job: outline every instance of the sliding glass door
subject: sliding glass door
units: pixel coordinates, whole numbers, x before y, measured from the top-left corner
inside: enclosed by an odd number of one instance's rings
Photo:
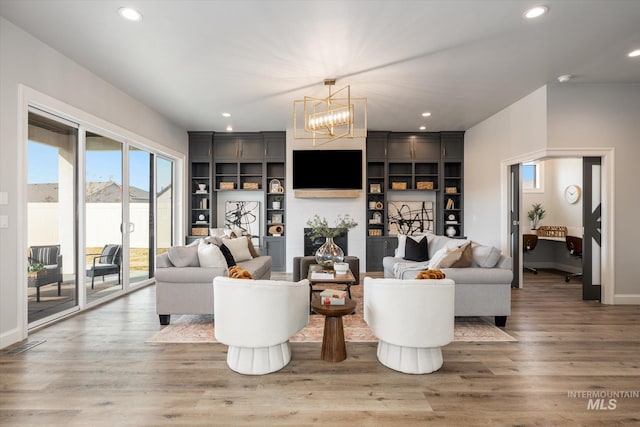
[[[128,152],[129,187],[128,192],[128,208],[129,218],[127,225],[129,252],[129,283],[133,285],[142,283],[150,278],[152,249],[152,241],[154,225],[153,202],[153,156],[149,152],[130,146]]]
[[[85,147],[85,246],[86,253],[85,282],[87,302],[92,302],[123,290],[122,276],[123,250],[122,226],[123,222],[123,190],[122,186],[123,166],[123,143],[94,132],[86,132]]]
[[[162,157],[156,157],[155,175],[156,179],[155,189],[156,195],[156,213],[155,218],[156,230],[155,234],[156,240],[156,254],[165,253],[173,243],[173,211],[174,201],[173,182],[174,178],[173,167],[173,161]]]
[[[77,310],[79,302],[76,275],[76,226],[75,222],[78,131],[78,125],[35,110],[28,113],[27,172],[27,245],[28,249],[27,296],[28,324],[36,326],[69,311]]]
[[[27,163],[27,266],[25,276],[29,328],[36,327],[60,317],[122,294],[132,289],[152,282],[155,254],[165,252],[173,244],[175,205],[175,162],[132,141],[120,138],[114,133],[93,128],[90,123],[77,123],[31,106],[28,113]]]

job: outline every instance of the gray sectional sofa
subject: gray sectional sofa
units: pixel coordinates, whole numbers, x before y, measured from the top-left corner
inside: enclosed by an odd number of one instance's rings
[[[462,268],[440,268],[448,278],[455,281],[455,316],[494,316],[496,326],[505,326],[507,317],[511,312],[511,286],[513,275],[511,257],[504,255],[495,247],[482,245],[472,242],[472,248],[473,258],[470,267]],[[398,257],[384,257],[383,262],[385,278],[414,279],[420,271],[429,268],[429,262],[408,261]],[[445,247],[457,247],[466,244],[466,240],[454,239],[427,233],[429,259],[432,259],[436,252]]]
[[[201,267],[198,262],[197,251],[193,252],[193,247],[184,246],[170,249],[174,253],[179,251],[182,258],[178,264],[187,266],[178,267],[173,264],[168,253],[164,253],[157,256],[155,273],[156,285],[156,309],[161,325],[170,324],[170,314],[214,314],[213,279],[218,276],[228,276],[227,265],[215,267]],[[237,262],[238,266],[248,271],[254,279],[271,279],[272,258],[268,256],[258,256],[244,261]],[[194,259],[192,253],[196,254]]]

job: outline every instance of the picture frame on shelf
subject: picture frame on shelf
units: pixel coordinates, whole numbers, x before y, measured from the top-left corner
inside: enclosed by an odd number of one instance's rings
[[[273,213],[271,216],[271,224],[281,224],[283,218],[281,213]]]
[[[370,193],[381,193],[381,186],[378,182],[377,184],[370,184]]]
[[[272,193],[279,193],[283,191],[280,191],[281,185],[280,181],[277,179],[273,179],[269,181],[269,192]]]

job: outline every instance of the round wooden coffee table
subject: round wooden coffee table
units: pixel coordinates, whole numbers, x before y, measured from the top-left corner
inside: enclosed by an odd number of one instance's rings
[[[325,316],[325,319],[321,358],[326,361],[331,362],[339,362],[346,359],[346,348],[343,325],[342,316],[352,313],[355,309],[356,305],[355,301],[346,298],[345,305],[323,305],[319,299],[313,299],[311,303],[311,308],[317,313]]]

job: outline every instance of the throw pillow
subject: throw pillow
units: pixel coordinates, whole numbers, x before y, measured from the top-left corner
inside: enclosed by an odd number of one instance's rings
[[[168,250],[168,257],[172,264],[176,267],[199,267],[198,255],[197,251],[198,247],[196,244],[191,246],[182,246],[170,247]]]
[[[461,251],[461,255],[459,259],[451,265],[451,268],[466,268],[470,267],[473,259],[473,254],[471,244],[469,241],[468,243],[459,248],[463,251]]]
[[[408,260],[421,262],[428,260],[428,252],[427,239],[424,235],[418,242],[412,238],[406,240],[405,250],[405,254],[404,259]]]
[[[222,253],[225,258],[228,268],[230,268],[236,265],[236,262],[231,252],[227,246],[223,244],[219,247]]]
[[[429,268],[432,269],[448,268],[460,259],[463,251],[458,248],[446,248],[445,253],[437,263],[429,263]]]
[[[210,236],[203,239],[205,243],[208,243],[213,244],[219,247],[223,244],[222,239],[221,237],[217,236]]]
[[[252,256],[249,250],[247,240],[244,236],[239,238],[231,239],[223,239],[224,245],[228,247],[233,257],[236,262],[240,262],[252,259]]]
[[[477,266],[484,268],[491,268],[495,267],[499,260],[501,255],[501,251],[493,246],[477,245],[472,245],[473,259],[473,263],[477,264]]]
[[[397,234],[398,242],[398,246],[396,250],[395,256],[399,258],[405,258],[406,250],[406,244],[407,238],[413,239],[415,241],[421,241],[423,237],[427,237],[425,234],[410,236],[403,234]],[[427,247],[429,245],[427,239]]]
[[[260,255],[253,244],[250,234],[245,236],[247,238],[248,244],[248,248],[250,253],[253,258],[259,257]]]
[[[227,268],[227,264],[226,260],[219,247],[214,244],[209,244],[202,241],[198,246],[198,251],[197,251],[200,267],[218,267]]]
[[[246,270],[241,268],[241,267],[236,265],[236,266],[231,267],[228,272],[228,277],[232,278],[241,279],[253,279],[252,275]]]
[[[441,248],[441,249],[437,251],[429,261],[429,269],[437,269],[442,259],[446,256],[447,252],[447,248]]]

